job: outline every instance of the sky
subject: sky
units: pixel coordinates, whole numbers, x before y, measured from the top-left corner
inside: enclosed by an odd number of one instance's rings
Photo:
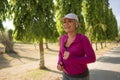
[[[119,28],[120,28],[120,0],[109,0],[110,6],[112,9],[113,13],[115,16],[116,17]],[[8,29],[14,29],[12,22],[13,21],[6,20],[6,22],[3,22],[4,27]]]
[[[119,28],[120,28],[120,0],[109,0],[110,6],[112,9],[113,13],[115,16],[116,17]]]
[[[14,31],[14,27],[13,22],[7,19],[6,18],[6,22],[3,22],[3,26],[7,29],[13,29]]]

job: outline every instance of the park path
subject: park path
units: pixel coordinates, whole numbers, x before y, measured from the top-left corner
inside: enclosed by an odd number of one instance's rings
[[[117,47],[116,47],[113,49],[107,52],[107,54],[104,54],[102,57],[98,58],[96,62],[92,64],[89,65],[90,71],[90,80],[120,80],[120,46],[119,46]]]

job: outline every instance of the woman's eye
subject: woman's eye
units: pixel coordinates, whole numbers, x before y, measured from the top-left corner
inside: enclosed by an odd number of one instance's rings
[[[68,21],[71,22],[73,21]]]
[[[68,20],[66,21],[62,22],[64,23],[70,23],[74,21],[72,20]]]
[[[65,21],[62,23],[67,23]]]

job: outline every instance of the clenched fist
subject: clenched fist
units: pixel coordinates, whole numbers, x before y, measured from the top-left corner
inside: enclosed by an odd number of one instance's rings
[[[64,54],[63,59],[67,59],[68,58],[70,53],[67,51],[65,51]]]
[[[57,69],[61,71],[63,71],[63,63],[61,61],[60,64],[57,65]]]

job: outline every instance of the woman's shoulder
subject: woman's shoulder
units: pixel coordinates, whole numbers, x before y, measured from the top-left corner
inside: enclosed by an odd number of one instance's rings
[[[61,35],[59,38],[59,40],[63,40],[67,38],[67,34],[63,34],[65,35]]]
[[[85,42],[90,42],[89,38],[84,34],[78,34],[79,38],[79,40],[81,40]]]
[[[88,37],[84,34],[82,34],[78,33],[77,36],[82,39],[86,38]]]
[[[61,39],[62,38],[66,38],[67,36],[67,34],[63,34],[65,35],[61,35],[60,38]]]

